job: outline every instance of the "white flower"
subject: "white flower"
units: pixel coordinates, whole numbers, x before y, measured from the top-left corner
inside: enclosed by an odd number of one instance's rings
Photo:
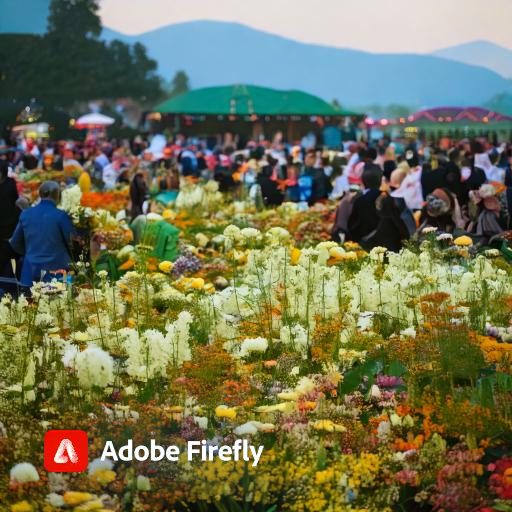
[[[46,496],[46,500],[49,504],[51,506],[55,508],[61,508],[65,506],[65,502],[63,496],[60,495],[54,492],[52,492]]]
[[[217,181],[213,180],[209,180],[203,187],[206,192],[210,193],[214,193],[218,191],[219,189],[219,184]]]
[[[206,430],[208,426],[208,419],[207,417],[193,416],[193,419],[194,421],[201,429]]]
[[[54,325],[55,321],[54,317],[51,314],[47,313],[38,313],[35,318],[35,323],[37,327],[43,328],[47,328]]]
[[[370,311],[360,312],[357,324],[358,329],[362,331],[366,331],[371,329],[373,325],[373,318],[375,314],[375,313]]]
[[[428,226],[422,229],[422,234],[426,234],[433,233],[439,230],[438,229],[437,227],[429,226]]]
[[[393,426],[400,426],[402,422],[402,420],[400,416],[394,412],[393,411],[390,415],[390,421]]]
[[[151,487],[149,478],[146,477],[142,475],[138,475],[137,478],[137,490],[142,491],[150,491]]]
[[[380,399],[381,397],[381,392],[379,387],[375,384],[374,383],[371,387],[370,392],[370,397],[373,399]]]
[[[243,228],[240,233],[242,237],[248,241],[253,240],[257,240],[261,238],[261,234],[259,230],[254,228],[248,227],[247,228]]]
[[[388,250],[384,247],[379,246],[375,247],[370,251],[369,256],[372,261],[380,261],[382,262],[387,251]]]
[[[304,359],[307,357],[308,341],[308,335],[306,329],[299,324],[295,324],[294,326],[288,326],[288,325],[281,327],[280,332],[280,338],[281,342],[287,345],[292,345],[295,349],[295,350],[299,351]]]
[[[69,213],[72,213],[80,206],[82,194],[80,187],[77,185],[75,185],[62,191],[61,197],[60,208]]]
[[[176,321],[167,327],[167,333],[165,339],[167,343],[169,343],[171,351],[171,360],[176,367],[191,359],[191,351],[189,342],[190,330],[190,326],[193,321],[192,315],[187,311],[181,311]]]
[[[285,229],[281,227],[277,226],[270,229],[266,232],[266,236],[270,239],[271,243],[284,243],[289,240],[291,236],[289,232]]]
[[[30,463],[19,463],[12,467],[10,471],[10,480],[19,483],[23,483],[34,482],[39,481],[39,475],[35,467]]]
[[[231,224],[224,229],[223,235],[227,238],[232,240],[233,241],[239,241],[243,238],[240,228],[232,224]]]
[[[299,375],[300,371],[300,367],[298,366],[296,366],[291,369],[290,374],[291,376],[295,376]]]
[[[106,352],[98,347],[92,345],[76,356],[75,362],[79,381],[82,388],[89,389],[94,386],[104,388],[113,381],[113,358]]]
[[[436,238],[437,241],[446,241],[453,240],[453,235],[449,233],[443,233],[439,235]]]
[[[114,465],[112,461],[107,459],[102,461],[100,458],[96,458],[91,462],[89,464],[87,470],[88,468],[88,473],[90,476],[94,475],[97,471],[108,470],[108,471],[112,470]]]
[[[209,241],[209,238],[205,235],[202,233],[197,233],[195,236],[196,241],[199,247],[206,247]]]
[[[377,435],[379,439],[383,440],[387,438],[390,435],[391,431],[391,426],[390,422],[386,421],[381,421],[377,429]]]
[[[307,394],[311,392],[315,389],[315,385],[314,383],[310,378],[306,377],[302,377],[299,381],[295,388],[295,390],[298,394],[303,395]]]
[[[146,215],[146,221],[149,222],[157,222],[163,220],[163,217],[157,213],[151,212]]]
[[[414,328],[410,327],[400,331],[400,335],[406,337],[416,337],[416,332]]]
[[[248,422],[244,424],[239,426],[234,430],[234,434],[238,436],[247,435],[251,435],[255,434],[259,431],[254,423],[255,422]]]
[[[268,342],[265,338],[260,337],[256,338],[247,338],[242,342],[238,356],[242,357],[246,357],[252,352],[265,352],[268,347]]]

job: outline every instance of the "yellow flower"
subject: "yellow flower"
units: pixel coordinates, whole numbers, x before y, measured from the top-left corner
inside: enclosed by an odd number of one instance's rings
[[[214,293],[215,291],[215,287],[212,283],[208,283],[204,285],[204,291],[208,292],[209,293]]]
[[[248,257],[248,256],[247,252],[233,250],[233,256],[235,260],[239,265],[243,265],[247,263]]]
[[[205,284],[205,283],[204,279],[200,278],[193,278],[190,284],[191,288],[198,290],[202,290]]]
[[[290,412],[296,408],[296,405],[292,402],[284,402],[273,405],[260,406],[255,409],[255,411],[260,413],[264,413],[283,412],[283,413]]]
[[[11,505],[11,512],[31,512],[34,510],[31,504],[25,500],[20,502]]]
[[[454,241],[454,245],[464,247],[471,246],[473,243],[472,239],[468,236],[465,235],[457,237]]]
[[[95,497],[93,494],[82,492],[66,491],[63,496],[64,501],[67,505],[74,506],[78,505],[85,502],[89,501]]]
[[[300,258],[301,254],[301,250],[295,247],[293,247],[291,251],[291,263],[292,265],[296,265],[298,262]]]
[[[290,392],[281,392],[277,394],[277,397],[281,400],[288,400],[295,401],[300,397],[299,393],[295,392],[296,391],[292,391]]]
[[[346,254],[345,250],[338,246],[334,247],[332,247],[329,251],[329,256],[334,259],[339,260],[343,259],[345,254]]]
[[[96,481],[100,483],[102,485],[106,485],[111,482],[115,480],[116,476],[115,472],[111,470],[101,469],[99,469],[93,473],[90,477],[91,479]]]
[[[230,408],[224,405],[219,405],[221,406],[216,407],[215,412],[216,416],[221,418],[224,417],[229,419],[233,419],[236,417],[237,413],[235,408]]]
[[[321,430],[329,432],[345,432],[346,428],[342,425],[338,424],[335,424],[333,421],[326,419],[322,420],[318,420],[313,424],[313,428],[316,430]]]
[[[167,274],[170,273],[173,267],[174,266],[172,262],[168,261],[162,261],[158,266],[159,270],[162,272]]]
[[[130,317],[130,318],[127,319],[126,323],[127,327],[132,328],[134,328],[136,325],[136,321],[135,319]]]
[[[74,508],[72,512],[88,512],[93,511],[97,512],[104,509],[102,501],[100,499],[96,499],[92,501],[90,501]]]
[[[167,209],[162,212],[162,216],[164,220],[172,219],[176,216],[175,215],[173,211],[169,209]]]

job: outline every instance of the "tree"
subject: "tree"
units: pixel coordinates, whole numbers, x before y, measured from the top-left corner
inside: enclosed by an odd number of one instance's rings
[[[85,39],[96,39],[100,36],[102,28],[100,18],[98,14],[99,4],[97,0],[52,0],[49,8],[48,25],[47,35],[51,37],[57,37],[64,40],[69,41]]]
[[[99,38],[102,28],[98,12],[98,0],[51,0],[48,22],[48,33],[43,36],[0,34],[0,97],[4,106],[0,111],[0,122],[8,124],[13,121],[8,105],[27,104],[33,97],[43,106],[46,118],[48,112],[65,113],[76,102],[97,99],[131,98],[145,103],[156,101],[162,95],[161,80],[156,72],[158,64],[147,56],[146,49],[140,43],[131,46],[117,40],[107,44]],[[179,77],[176,85],[183,88],[183,77]],[[188,88],[188,78],[184,83]]]
[[[340,109],[342,108],[340,103],[338,100],[339,99],[334,98],[331,102],[332,107],[338,110],[342,110]]]
[[[172,97],[182,94],[190,90],[189,79],[187,75],[184,71],[177,71],[171,83],[171,87],[169,96]]]

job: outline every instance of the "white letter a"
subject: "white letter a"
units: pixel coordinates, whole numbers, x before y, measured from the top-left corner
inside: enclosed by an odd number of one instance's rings
[[[64,464],[70,461],[74,463],[78,462],[78,457],[72,443],[69,439],[63,439],[60,444],[56,453],[54,457],[54,462],[57,463]]]

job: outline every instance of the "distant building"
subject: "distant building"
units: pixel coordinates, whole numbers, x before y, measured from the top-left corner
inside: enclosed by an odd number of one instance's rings
[[[231,86],[210,87],[190,91],[172,98],[156,106],[150,117],[159,124],[161,128],[166,127],[186,135],[205,136],[213,136],[225,132],[235,133],[247,139],[270,139],[276,132],[281,132],[286,141],[293,142],[310,133],[314,133],[321,140],[324,128],[329,126],[340,128],[345,127],[347,118],[362,118],[358,114],[336,108],[320,98],[301,91],[286,91],[247,85],[233,85]]]

